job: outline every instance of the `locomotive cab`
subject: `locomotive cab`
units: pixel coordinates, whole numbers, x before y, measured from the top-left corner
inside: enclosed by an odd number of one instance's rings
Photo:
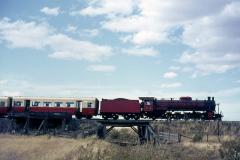
[[[183,101],[192,101],[192,97],[185,96],[187,97],[180,97],[180,100]]]
[[[214,98],[213,96],[211,100],[211,97],[208,97],[207,104],[209,111],[215,111],[216,105]]]

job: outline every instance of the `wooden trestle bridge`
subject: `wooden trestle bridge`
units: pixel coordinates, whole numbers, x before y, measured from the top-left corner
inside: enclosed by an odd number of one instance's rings
[[[99,139],[105,139],[110,131],[116,127],[129,127],[138,135],[140,144],[149,143],[158,144],[164,141],[181,142],[181,135],[174,133],[167,133],[163,132],[157,133],[152,126],[152,120],[126,120],[122,119],[116,120],[90,119],[92,120],[85,119],[79,120],[74,119],[66,114],[62,113],[63,114],[39,114],[28,112],[28,114],[22,114],[10,113],[7,117],[11,122],[9,129],[11,132],[15,130],[15,126],[13,124],[17,122],[21,121],[22,133],[27,134],[31,131],[31,127],[34,125],[35,129],[37,129],[37,135],[42,134],[48,134],[48,129],[51,123],[56,123],[60,124],[63,132],[66,130],[66,126],[73,121],[78,121],[77,126],[86,123],[94,123],[98,124],[95,130],[90,132],[82,131],[90,135],[96,134]]]

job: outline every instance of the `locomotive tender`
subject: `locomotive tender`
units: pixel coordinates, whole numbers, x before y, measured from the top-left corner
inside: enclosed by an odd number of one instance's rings
[[[178,100],[170,99],[169,100],[163,99],[159,99],[152,97],[140,97],[139,100],[131,100],[122,98],[112,99],[103,99],[99,104],[99,100],[96,98],[56,98],[22,97],[0,97],[0,116],[5,116],[11,113],[17,113],[22,114],[30,112],[40,114],[40,115],[45,113],[56,114],[66,113],[71,116],[75,116],[78,118],[84,117],[88,119],[92,118],[94,116],[99,115],[106,119],[111,119],[117,120],[121,115],[125,120],[133,119],[138,120],[139,118],[162,119],[193,119],[212,120],[221,119],[223,116],[215,111],[216,105],[214,97],[210,97],[206,100],[194,100],[190,97],[182,97]]]

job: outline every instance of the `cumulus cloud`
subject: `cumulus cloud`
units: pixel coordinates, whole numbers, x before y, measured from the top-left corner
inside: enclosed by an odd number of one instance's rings
[[[56,16],[59,15],[60,11],[60,7],[51,8],[47,7],[43,7],[40,11],[45,14],[48,15]]]
[[[68,24],[66,31],[69,32],[75,33],[77,30],[77,26],[69,25]]]
[[[163,77],[169,79],[174,78],[178,76],[178,74],[174,72],[168,72],[164,73]]]
[[[86,41],[82,41],[74,39],[62,34],[57,34],[50,37],[49,36],[48,42],[53,49],[54,51],[53,53],[49,55],[49,57],[61,59],[72,59],[92,61],[99,61],[112,55],[112,48],[108,46],[99,45]]]
[[[114,72],[116,68],[115,66],[111,65],[91,65],[87,68],[89,71],[100,72]]]
[[[81,36],[88,37],[94,37],[98,35],[99,34],[99,30],[97,29],[84,29],[80,31],[79,32],[80,37]]]
[[[218,13],[214,15],[206,16],[198,20],[191,23],[185,25],[185,29],[183,33],[183,42],[187,44],[196,50],[193,52],[186,52],[181,55],[180,60],[181,63],[187,64],[191,63],[195,66],[197,70],[202,71],[206,73],[223,73],[229,70],[239,67],[240,59],[240,50],[238,46],[240,45],[240,32],[238,27],[240,23],[240,2],[233,2],[224,6],[224,8]]]
[[[70,15],[83,15],[92,16],[105,15],[105,14],[109,16],[107,17],[113,17],[111,16],[119,15],[123,16],[124,15],[128,15],[132,13],[136,4],[136,0],[114,1],[116,0],[94,0],[96,1],[91,1],[89,2],[87,7],[81,10],[71,12]]]
[[[124,49],[122,50],[123,52],[129,54],[127,55],[138,56],[148,56],[152,57],[151,56],[153,57],[159,54],[158,53],[155,49],[154,49],[150,47],[148,48],[139,47],[141,48],[137,47],[133,47],[135,48]]]
[[[8,46],[14,48],[33,48],[38,49],[42,48],[46,46],[46,39],[52,32],[52,28],[47,25],[49,24],[44,23],[40,23],[40,24],[33,21],[29,22],[26,22],[21,20],[13,21],[8,20],[10,19],[3,18],[5,19],[0,20],[0,40],[4,40],[4,41],[8,42]]]
[[[112,48],[109,46],[96,44],[89,41],[79,40],[66,35],[60,33],[56,33],[55,29],[44,23],[37,23],[33,21],[29,22],[24,21],[20,20],[15,21],[11,21],[8,19],[2,19],[0,22],[0,40],[6,41],[9,47],[16,48],[32,48],[36,49],[49,48],[52,52],[49,57],[61,59],[71,59],[93,61],[100,61],[112,55]]]
[[[213,0],[210,2],[206,0],[200,2],[192,0],[188,0],[183,2],[175,0],[171,0],[161,1],[161,3],[157,0],[153,0],[147,1],[143,0],[139,0],[137,7],[137,14],[133,14],[125,17],[119,16],[112,19],[108,19],[102,23],[103,28],[110,30],[114,32],[124,32],[129,33],[132,37],[131,42],[135,44],[145,45],[148,44],[158,44],[164,42],[168,42],[172,39],[171,35],[171,31],[178,27],[184,27],[184,25],[188,23],[204,16],[214,14],[222,9],[223,7],[229,1],[221,1]]]
[[[66,31],[68,32],[77,34],[82,37],[94,37],[98,35],[99,34],[99,30],[97,29],[84,29],[78,30],[78,27],[73,25],[68,25]]]
[[[81,10],[82,14],[80,15],[87,15],[92,14],[90,16],[103,15],[107,18],[101,22],[102,27],[113,32],[122,32],[126,34],[125,36],[120,38],[124,43],[129,42],[137,46],[150,45],[156,45],[162,43],[169,43],[173,42],[180,37],[181,42],[189,46],[191,50],[183,53],[179,61],[185,65],[192,65],[197,72],[206,72],[209,67],[208,74],[213,73],[223,73],[232,69],[239,67],[239,60],[238,56],[240,51],[238,46],[240,45],[240,31],[238,27],[240,23],[239,18],[240,2],[235,0],[228,0],[224,1],[212,0],[211,1],[205,0],[201,1],[189,0],[184,1],[184,2],[176,0],[163,0],[160,4],[158,0],[151,0],[147,1],[143,0],[138,0],[138,2],[131,6],[131,2],[127,2],[132,8],[131,10],[137,12],[126,12],[129,14],[121,15],[117,14],[112,10],[108,10],[108,12],[92,11],[94,3]],[[108,7],[105,6],[103,1],[97,1],[100,5],[93,9],[98,9],[106,11]],[[109,18],[109,14],[115,14],[114,18]],[[174,33],[176,28],[179,28],[183,31],[178,31]],[[236,59],[232,60],[228,57],[236,57]],[[196,58],[197,54],[201,58]],[[219,60],[218,57],[222,57]]]
[[[184,52],[181,56],[179,60],[180,63],[185,64],[190,64],[195,65],[195,69],[201,74],[206,75],[212,73],[223,73],[231,69],[232,69],[236,68],[240,66],[239,61],[240,63],[240,54],[236,53],[232,53],[230,54],[226,53],[222,53],[222,54],[218,52],[219,53],[198,52],[192,53]]]
[[[166,40],[167,34],[165,32],[161,33],[158,33],[150,31],[139,31],[139,32],[133,35],[132,40],[133,43],[139,45],[144,45],[153,44],[157,43],[156,44],[164,42],[167,42],[167,38]]]

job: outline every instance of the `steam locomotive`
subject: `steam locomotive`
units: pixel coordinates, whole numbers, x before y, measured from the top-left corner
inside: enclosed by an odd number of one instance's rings
[[[78,118],[85,118],[90,119],[94,116],[98,115],[105,119],[112,119],[117,120],[121,115],[125,120],[133,119],[137,120],[141,118],[156,119],[191,119],[212,120],[221,119],[222,115],[216,112],[216,105],[214,97],[210,97],[206,100],[194,100],[190,97],[182,97],[178,100],[170,99],[169,100],[163,99],[158,99],[154,97],[141,97],[136,100],[132,100],[123,98],[111,99],[103,99],[99,102],[97,98],[56,98],[22,97],[0,97],[0,116],[6,116],[11,113],[20,114],[31,113],[35,113],[39,115],[48,113],[49,114],[58,114],[65,113],[71,116],[74,116]]]

